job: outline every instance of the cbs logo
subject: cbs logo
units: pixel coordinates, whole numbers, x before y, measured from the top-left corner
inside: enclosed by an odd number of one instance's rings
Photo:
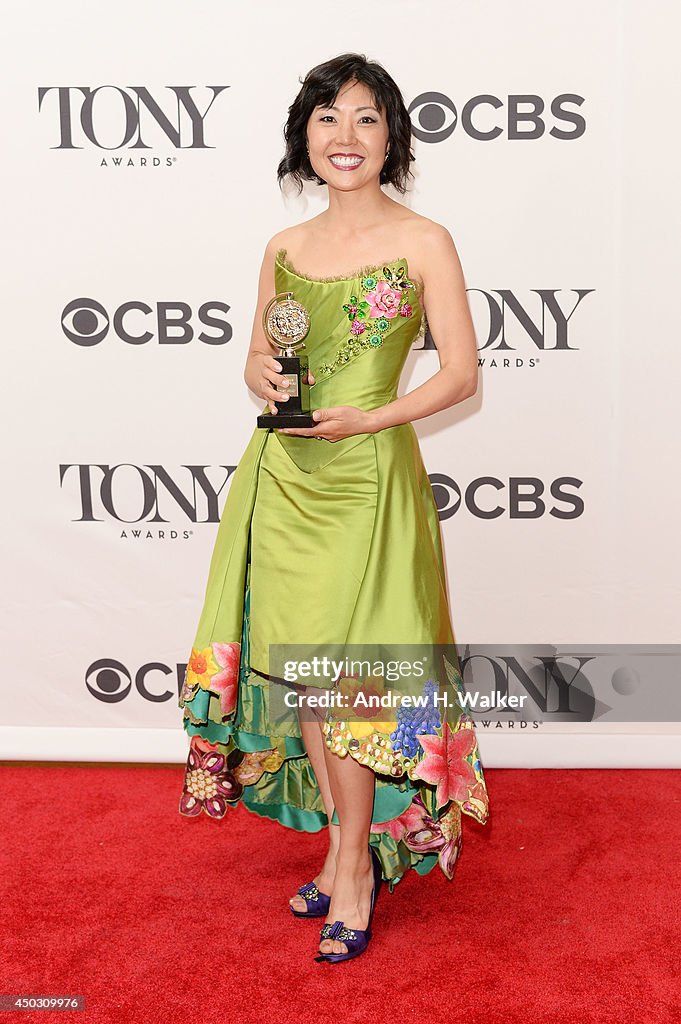
[[[585,117],[569,107],[582,105],[585,97],[568,93],[558,95],[551,100],[547,112],[544,98],[534,94],[512,94],[503,100],[493,95],[483,94],[472,97],[463,104],[460,115],[452,99],[441,92],[429,91],[420,94],[411,101],[408,111],[412,119],[413,135],[422,142],[431,143],[443,142],[453,134],[459,124],[466,135],[478,141],[490,141],[504,135],[508,140],[536,140],[547,134],[560,140],[573,140],[581,137],[586,131]],[[561,127],[561,122],[569,127]]]
[[[201,304],[195,316],[190,305],[182,301],[158,302],[153,306],[138,300],[125,302],[115,309],[112,318],[101,303],[91,298],[81,297],[68,302],[61,315],[62,330],[70,341],[81,347],[92,347],[102,343],[112,327],[114,335],[126,344],[137,346],[148,344],[155,338],[161,345],[178,345],[190,343],[195,337],[205,345],[225,345],[232,337],[232,327],[222,314],[227,314],[231,308],[228,304],[215,300]],[[213,332],[198,331],[194,321]]]

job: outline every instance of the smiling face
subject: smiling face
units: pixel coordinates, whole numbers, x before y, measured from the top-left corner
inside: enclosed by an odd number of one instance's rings
[[[332,106],[315,108],[307,123],[307,137],[310,161],[315,172],[328,183],[329,187],[347,191],[362,187],[369,183],[376,185],[385,162],[389,139],[388,125],[385,116],[376,109],[374,100],[368,87],[361,83],[350,81],[341,88]]]

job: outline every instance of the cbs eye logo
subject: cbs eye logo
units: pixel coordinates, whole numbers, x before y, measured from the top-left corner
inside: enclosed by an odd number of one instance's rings
[[[488,93],[469,98],[462,107],[460,117],[454,102],[445,94],[433,90],[419,94],[407,108],[412,121],[412,134],[423,143],[441,143],[451,136],[459,124],[466,135],[478,141],[489,141],[505,134],[509,140],[534,140],[548,134],[560,140],[575,140],[586,132],[586,121],[582,114],[569,107],[584,104],[584,97],[577,94],[561,94],[551,99],[547,112],[545,99],[535,94],[510,95],[504,100]],[[563,121],[569,127],[559,127]]]
[[[62,328],[67,338],[76,344],[85,347],[97,345],[106,337],[110,326],[110,319],[104,306],[92,299],[80,298],[72,301],[64,309],[61,320]]]
[[[227,319],[219,315],[228,313],[231,307],[226,303],[215,300],[202,304],[195,315],[190,304],[183,302],[157,302],[154,307],[141,301],[130,300],[116,308],[112,318],[101,303],[89,297],[79,297],[69,302],[61,313],[61,327],[68,340],[81,347],[93,347],[105,340],[113,324],[113,334],[128,345],[141,346],[156,338],[160,345],[187,344],[196,338],[204,344],[217,346],[226,344],[232,337],[232,328]],[[195,320],[216,333],[198,332],[191,321]]]
[[[87,690],[94,698],[103,703],[112,704],[120,703],[128,698],[134,685],[137,692],[143,699],[155,703],[165,703],[179,695],[186,669],[186,664],[177,664],[175,670],[160,662],[147,663],[138,668],[133,678],[127,667],[120,661],[110,658],[103,658],[92,663],[86,670],[85,683]],[[168,677],[173,675],[174,670],[177,683],[176,691],[168,687]]]
[[[421,141],[435,143],[444,141],[451,136],[455,129],[458,121],[458,114],[452,100],[444,94],[437,92],[425,92],[416,97],[409,106],[408,112],[412,117],[412,129],[415,136]],[[418,111],[415,120],[413,115]]]

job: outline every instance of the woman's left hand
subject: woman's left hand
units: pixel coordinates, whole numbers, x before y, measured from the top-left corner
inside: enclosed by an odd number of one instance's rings
[[[373,419],[370,411],[365,411],[353,406],[338,406],[318,409],[313,411],[312,416],[317,422],[317,426],[306,428],[274,428],[279,433],[301,436],[322,438],[332,442],[357,434],[373,432],[372,427]]]

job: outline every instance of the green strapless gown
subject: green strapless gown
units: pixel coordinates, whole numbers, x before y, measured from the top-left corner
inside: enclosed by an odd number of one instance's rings
[[[408,423],[330,443],[256,427],[232,478],[216,538],[201,615],[178,703],[190,744],[179,813],[223,818],[229,805],[241,801],[250,810],[300,831],[316,832],[328,824],[315,777],[303,745],[296,713],[270,715],[271,691],[280,686],[270,680],[269,644],[454,644],[446,587],[438,514],[414,428]],[[431,709],[426,719],[416,709],[385,712],[386,722],[329,710],[324,727],[326,743],[339,757],[352,756],[376,772],[376,784],[371,837],[391,889],[410,866],[425,875],[437,861],[450,879],[462,846],[461,812],[483,823],[488,819],[488,797],[472,719],[462,708],[460,667],[455,653],[436,682],[439,693],[450,693],[449,709]],[[305,343],[315,383],[310,389],[312,408],[351,404],[367,411],[394,400],[408,351],[427,328],[419,284],[410,280],[406,258],[361,268],[347,277],[315,278],[298,274],[281,248],[275,258],[275,292],[290,291],[311,313],[311,327]]]

